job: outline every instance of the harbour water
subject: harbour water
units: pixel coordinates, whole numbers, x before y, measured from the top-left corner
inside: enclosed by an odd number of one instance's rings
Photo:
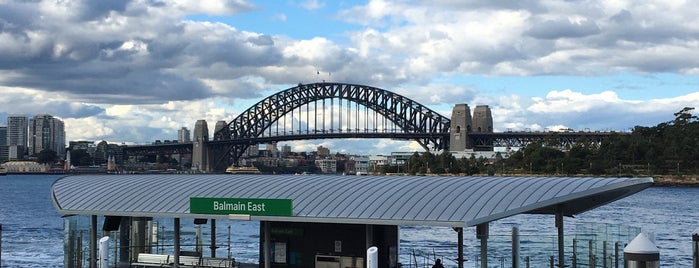
[[[565,220],[567,244],[587,225],[610,229],[614,232],[621,230],[640,230],[654,234],[661,258],[661,267],[690,267],[692,263],[691,233],[699,226],[699,188],[667,187],[652,187],[637,194]],[[0,175],[0,223],[2,230],[0,267],[63,267],[63,220],[56,212],[50,198],[50,186],[60,175]],[[522,237],[522,255],[532,254],[532,259],[555,254],[555,237],[554,217],[546,215],[519,215],[491,223],[489,245],[489,267],[510,267],[510,234],[513,226],[519,227]],[[456,234],[451,228],[415,226],[401,227],[401,262],[405,266],[419,264],[423,267],[435,257],[443,258],[448,267],[457,265],[452,260],[456,255]],[[220,225],[217,234],[219,240],[231,245],[230,254],[239,261],[256,262],[258,253],[259,227],[258,222],[231,222]],[[477,267],[477,256],[479,252],[479,242],[475,236],[475,228],[466,228],[464,232],[465,267]],[[183,233],[194,233],[193,224],[183,224]],[[226,246],[217,250],[217,256],[226,256],[230,252]],[[170,221],[160,223],[163,229],[168,228]],[[229,237],[227,225],[233,230]],[[572,250],[567,246],[567,255]]]

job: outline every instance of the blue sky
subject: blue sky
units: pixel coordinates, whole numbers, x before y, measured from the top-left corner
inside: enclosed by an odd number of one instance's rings
[[[0,125],[8,115],[49,113],[66,121],[67,139],[143,144],[157,140],[175,139],[179,127],[193,128],[197,119],[230,121],[260,99],[299,83],[323,80],[370,85],[402,94],[448,116],[454,104],[489,105],[493,110],[495,129],[571,129],[627,130],[635,126],[652,126],[672,119],[672,114],[686,107],[696,107],[699,102],[699,34],[699,6],[691,2],[647,0],[628,2],[598,1],[414,1],[410,0],[330,1],[274,1],[218,0],[175,2],[132,1],[0,1]],[[335,151],[365,154],[420,150],[415,143],[389,140],[339,141],[295,141],[294,151],[312,151],[320,144]]]

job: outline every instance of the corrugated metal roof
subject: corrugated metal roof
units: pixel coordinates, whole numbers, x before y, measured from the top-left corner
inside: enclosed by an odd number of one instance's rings
[[[57,180],[52,187],[54,204],[60,214],[131,216],[151,217],[228,218],[224,215],[201,215],[189,213],[189,197],[203,197],[293,199],[293,217],[263,216],[251,216],[251,220],[257,220],[405,225],[471,226],[523,213],[554,214],[559,207],[565,215],[575,215],[640,191],[653,184],[652,178],[592,178],[570,177],[452,177],[406,176],[252,175],[182,175],[165,174],[161,175],[90,175],[70,176]]]

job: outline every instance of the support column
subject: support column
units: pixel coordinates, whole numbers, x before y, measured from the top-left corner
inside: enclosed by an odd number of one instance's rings
[[[557,229],[558,237],[558,267],[564,267],[564,235],[563,214],[563,210],[561,206],[560,205],[557,209],[555,216],[555,225]]]
[[[489,231],[489,223],[483,223],[476,226],[477,228],[477,238],[480,239],[480,250],[481,268],[488,268],[487,251],[488,253],[487,244],[488,237]]]
[[[90,230],[89,251],[89,268],[96,268],[97,266],[97,245],[96,247],[97,239],[97,216],[95,215],[91,215],[91,226]]]
[[[180,218],[174,218],[174,239],[173,237],[174,245],[174,258],[173,262],[175,268],[179,268],[180,246]]]
[[[463,268],[464,263],[463,242],[463,229],[462,227],[458,227],[454,229],[457,232],[458,242],[457,241],[458,247],[458,257],[457,255],[458,268]]]
[[[216,221],[215,219],[211,219],[211,243],[210,247],[211,251],[211,258],[216,258],[216,248],[217,250],[216,241]]]
[[[120,217],[119,238],[119,265],[128,265],[130,262],[130,251],[131,253],[130,247],[131,243],[130,239],[131,229],[132,224],[131,223],[131,217]]]
[[[265,221],[267,222],[264,222],[264,267],[267,268],[271,268],[271,231],[270,222]]]

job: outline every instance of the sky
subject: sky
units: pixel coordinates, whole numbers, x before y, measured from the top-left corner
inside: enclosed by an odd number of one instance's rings
[[[692,1],[673,0],[599,1],[522,0],[348,1],[301,0],[261,1],[232,0],[182,1],[137,0],[129,1],[54,0],[18,1],[0,0],[0,125],[10,115],[52,114],[65,122],[67,140],[83,140],[145,145],[156,140],[177,140],[177,130],[183,127],[193,130],[196,120],[207,119],[210,129],[219,120],[230,121],[257,102],[270,95],[302,83],[328,81],[368,85],[399,93],[449,117],[454,104],[487,105],[492,109],[495,131],[575,129],[628,131],[635,126],[652,126],[674,119],[673,113],[699,105],[699,5]],[[417,143],[391,140],[314,140],[291,142],[293,151],[313,151],[320,145],[342,153],[372,154],[421,150]]]

